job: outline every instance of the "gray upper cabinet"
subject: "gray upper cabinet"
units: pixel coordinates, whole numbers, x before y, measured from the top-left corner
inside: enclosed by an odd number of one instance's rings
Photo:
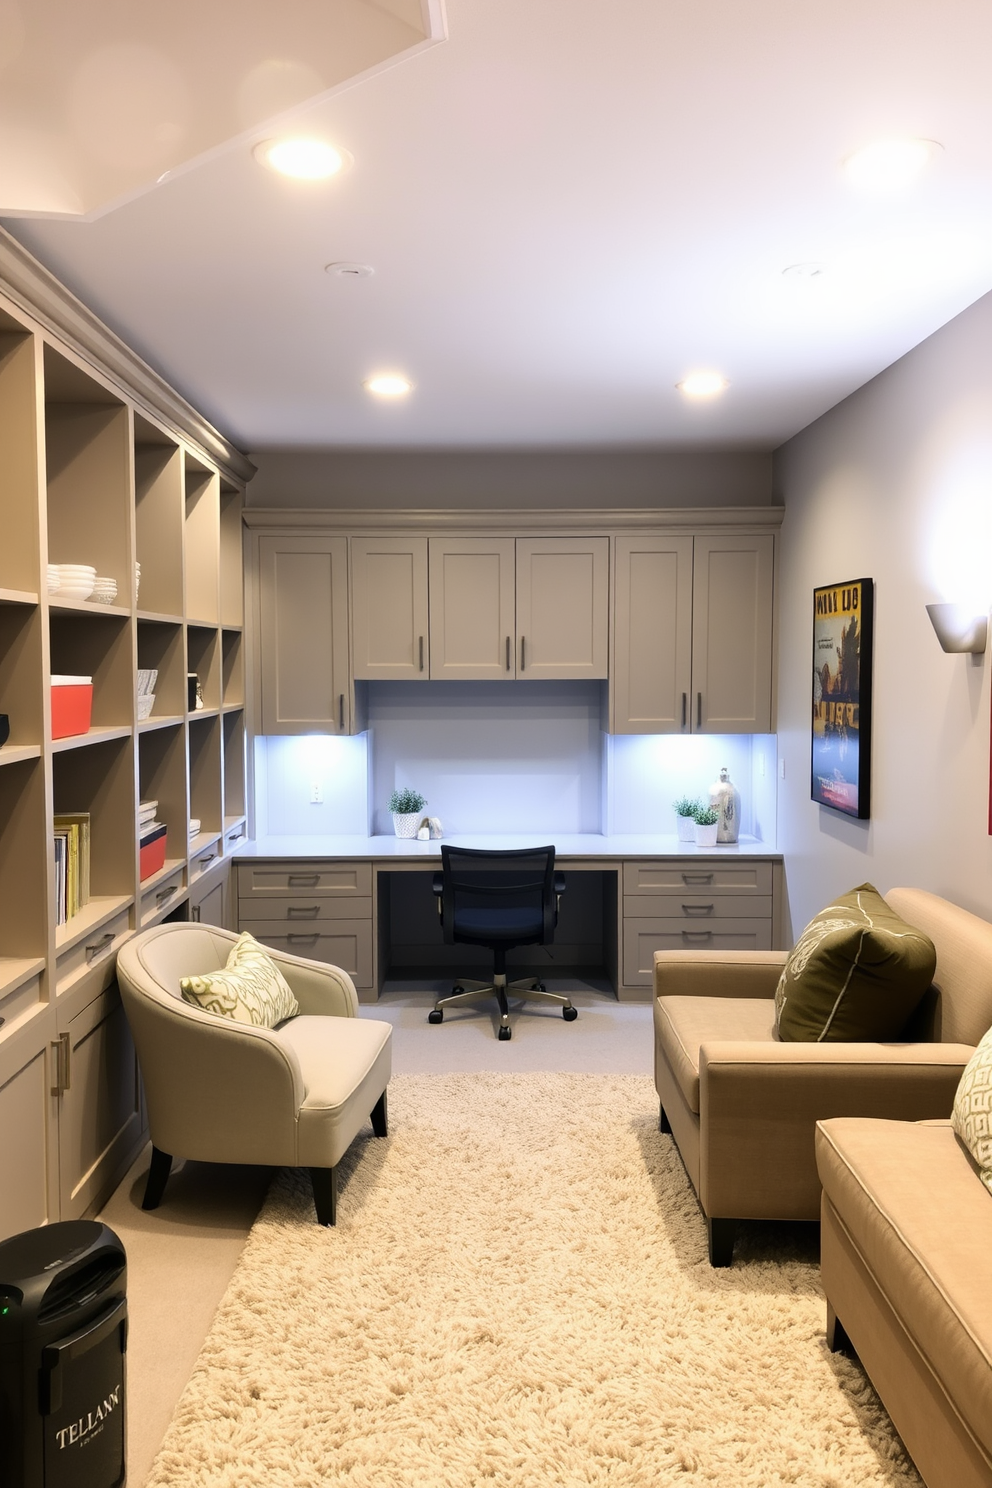
[[[417,680],[429,677],[428,544],[427,537],[358,537],[351,538],[351,591],[353,674],[356,679]]]
[[[691,721],[693,730],[714,733],[764,733],[772,730],[772,691],[774,538],[769,534],[697,535],[694,540]]]
[[[334,734],[349,733],[352,727],[353,699],[349,673],[347,566],[347,538],[323,535],[285,536],[265,535],[259,539],[259,597],[261,689],[261,733],[271,735],[318,731]]]
[[[431,538],[429,558],[430,586],[430,674],[433,679],[502,680],[515,676],[515,539],[471,538]]]
[[[609,537],[518,538],[516,544],[516,598],[517,676],[529,679],[604,679],[608,676],[609,630]]]
[[[771,731],[773,635],[773,536],[769,533],[683,536],[660,533],[616,537],[613,657],[611,676],[611,730],[616,733],[751,733]]]

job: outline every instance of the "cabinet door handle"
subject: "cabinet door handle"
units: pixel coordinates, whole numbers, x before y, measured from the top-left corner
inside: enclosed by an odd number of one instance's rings
[[[344,695],[343,693],[339,695],[339,730],[344,731]]]
[[[708,941],[712,939],[713,932],[708,930],[704,931],[693,931],[683,930],[681,934],[684,941]]]
[[[312,906],[287,906],[287,919],[313,919],[317,917],[319,913],[319,905]]]
[[[190,917],[191,922],[197,923],[201,922],[201,905],[191,906]]]
[[[424,672],[424,638],[421,634],[419,638],[419,668],[420,672]]]
[[[319,881],[319,873],[316,872],[311,874],[290,873],[288,876],[288,885],[291,887],[314,887],[318,885]]]
[[[506,669],[508,673],[511,669],[511,637],[507,634],[506,641]]]
[[[683,691],[681,695],[681,727],[684,731],[687,721],[687,693]]]
[[[525,637],[521,635],[520,648],[521,668],[521,672],[523,672],[525,668]]]
[[[687,916],[705,916],[713,913],[715,908],[713,903],[701,905],[696,905],[683,903],[681,907],[683,912]]]
[[[701,728],[702,714],[702,696],[701,691],[697,693],[697,728]]]
[[[85,945],[85,953],[87,962],[91,961],[99,954],[111,945],[115,937],[113,932],[107,932],[96,941]]]
[[[319,937],[319,932],[303,933],[298,932],[296,933],[287,933],[286,939],[292,943],[302,943],[313,944]]]
[[[69,1033],[62,1033],[57,1040],[53,1040],[51,1046],[55,1050],[56,1068],[55,1078],[56,1082],[51,1088],[51,1095],[60,1096],[69,1090],[71,1081],[71,1056],[70,1037]]]

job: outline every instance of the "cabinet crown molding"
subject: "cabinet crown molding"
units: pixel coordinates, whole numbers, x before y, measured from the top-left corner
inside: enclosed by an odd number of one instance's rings
[[[350,535],[384,532],[462,533],[469,532],[505,536],[511,531],[515,534],[581,535],[633,531],[681,530],[689,533],[702,530],[776,531],[784,518],[783,507],[728,507],[712,508],[481,509],[477,510],[435,509],[382,509],[246,508],[242,516],[247,527],[261,531],[317,531]]]

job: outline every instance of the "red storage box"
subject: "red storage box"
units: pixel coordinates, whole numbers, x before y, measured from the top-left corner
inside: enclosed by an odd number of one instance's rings
[[[167,826],[156,823],[141,833],[139,851],[139,878],[142,883],[164,867],[166,854]]]
[[[51,693],[52,737],[56,739],[87,733],[91,725],[93,690],[91,677],[52,676]]]

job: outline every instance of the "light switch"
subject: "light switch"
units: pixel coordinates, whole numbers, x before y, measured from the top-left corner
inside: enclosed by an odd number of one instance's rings
[[[319,781],[312,781],[310,789],[310,804],[322,804],[323,800],[322,789],[321,785]]]

